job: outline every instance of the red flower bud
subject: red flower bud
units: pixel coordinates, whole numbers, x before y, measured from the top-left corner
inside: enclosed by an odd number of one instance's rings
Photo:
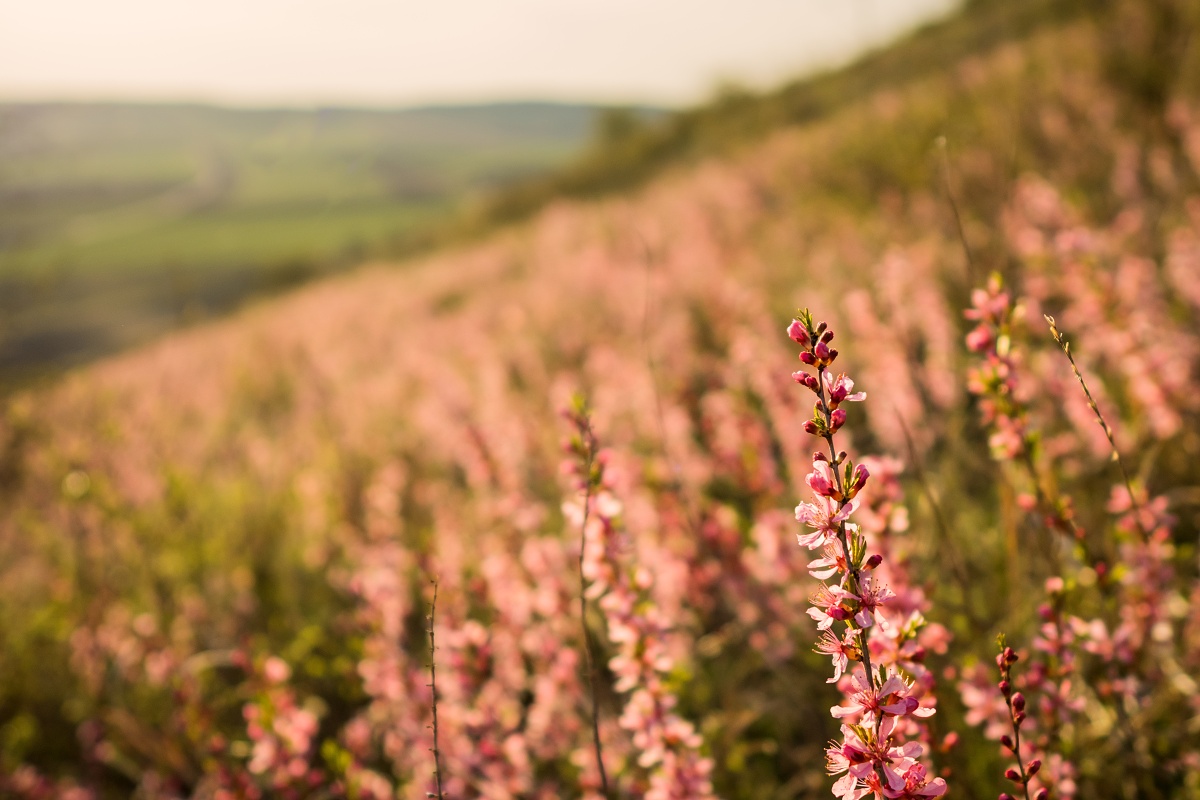
[[[1026,705],[1025,696],[1020,692],[1018,692],[1013,695],[1011,700],[1013,708],[1017,711],[1020,712],[1024,710]]]
[[[1000,739],[1001,744],[1006,748],[1010,750],[1014,750],[1014,742],[1012,738],[1008,734],[1003,734]]]
[[[813,365],[816,363],[816,359],[812,353],[808,351],[804,351],[799,354],[799,360],[808,365]]]
[[[998,688],[1001,692],[1006,697],[1010,694],[1011,690],[1011,683],[1007,680],[1001,680],[998,684]]]
[[[1043,787],[1036,792],[1034,796],[1034,800],[1048,800],[1049,796],[1049,791],[1047,788]]]
[[[1026,772],[1027,776],[1031,777],[1037,774],[1040,769],[1042,762],[1038,759],[1034,759],[1026,764]]]
[[[1010,767],[1004,773],[1005,777],[1014,782],[1020,784],[1022,781],[1020,774],[1016,769]]]
[[[1014,800],[1013,796],[1007,793],[1001,793],[998,798],[998,800]]]
[[[804,423],[803,430],[811,435],[819,435],[819,429],[816,423],[811,420],[809,420]]]
[[[879,566],[883,560],[883,556],[877,553],[870,556],[864,564],[864,569],[870,570]]]
[[[838,430],[845,424],[847,415],[844,409],[838,409],[833,411],[830,417],[830,428],[832,432],[836,432]]]

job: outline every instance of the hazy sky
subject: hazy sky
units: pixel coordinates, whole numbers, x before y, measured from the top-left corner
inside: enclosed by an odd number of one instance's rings
[[[684,103],[700,99],[722,80],[764,86],[815,66],[831,64],[955,6],[957,0],[423,0],[0,0],[0,98],[117,99],[182,99],[240,103],[361,103],[384,104],[524,98],[579,99]]]

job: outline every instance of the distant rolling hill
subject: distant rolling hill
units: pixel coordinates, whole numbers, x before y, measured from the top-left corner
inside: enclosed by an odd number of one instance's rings
[[[285,287],[371,254],[398,250],[468,199],[548,171],[576,156],[593,137],[601,108],[537,102],[386,110],[330,108],[312,110],[238,109],[191,105],[81,104],[0,104],[0,384],[56,369],[132,344],[190,319],[223,312],[251,296]],[[661,112],[641,108],[636,113],[650,118]]]

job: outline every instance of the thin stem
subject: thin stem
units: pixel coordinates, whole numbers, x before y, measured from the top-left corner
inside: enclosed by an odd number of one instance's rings
[[[1134,489],[1133,482],[1121,456],[1111,428],[1100,411],[1076,363],[1070,348],[1070,344],[1056,326],[1055,320],[1052,316],[1044,315],[1054,339],[1067,357],[1074,373],[1086,397],[1089,407],[1096,417],[1110,445],[1113,460],[1117,463],[1125,486],[1129,495],[1135,523],[1144,540],[1149,540],[1149,533],[1143,525],[1140,504]]]
[[[967,239],[959,208],[950,182],[950,167],[947,141],[945,136],[938,136],[937,143],[941,156],[944,188],[953,214],[959,239],[966,259],[969,285],[974,282],[975,264],[971,249]]]
[[[579,569],[580,587],[579,601],[580,607],[580,619],[590,687],[591,701],[591,722],[595,756],[604,796],[610,797],[608,781],[603,759],[599,725],[599,704],[598,685],[587,619],[587,609],[586,596],[587,584],[584,572],[584,556],[586,545],[586,533],[593,483],[592,471],[595,454],[595,440],[591,432],[590,422],[585,417],[581,433],[585,449],[584,470],[585,489],[580,538]]]
[[[430,663],[430,686],[432,694],[432,723],[433,745],[430,749],[434,756],[434,771],[437,799],[443,800],[444,794],[442,787],[442,772],[440,764],[440,752],[438,740],[439,733],[438,720],[438,697],[436,683],[436,655],[435,620],[438,583],[436,579],[432,579],[433,591],[429,614],[427,618],[429,625],[427,632],[429,639]]]

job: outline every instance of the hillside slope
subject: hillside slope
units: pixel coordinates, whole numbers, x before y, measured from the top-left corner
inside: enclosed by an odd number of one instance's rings
[[[1042,547],[1020,524],[1012,488],[1000,476],[964,387],[971,358],[961,345],[969,291],[997,269],[1025,295],[1026,364],[1047,439],[1080,503],[1081,526],[1099,530],[1110,481],[1107,445],[1039,325],[1045,310],[1078,337],[1079,357],[1127,452],[1155,453],[1151,490],[1197,483],[1200,287],[1200,109],[1177,97],[1156,139],[1106,76],[1097,26],[1079,19],[964,58],[951,68],[872,93],[832,114],[673,168],[629,195],[551,204],[526,223],[402,267],[378,263],[80,371],[50,389],[11,398],[0,423],[0,716],[5,770],[22,763],[96,785],[113,796],[207,796],[218,780],[286,780],[287,761],[267,769],[257,715],[304,711],[313,728],[290,744],[301,773],[406,792],[431,791],[424,627],[427,579],[437,577],[444,764],[451,796],[555,797],[594,791],[578,664],[576,535],[564,522],[559,413],[574,392],[587,393],[610,457],[612,489],[622,498],[629,556],[653,574],[646,596],[672,623],[662,642],[674,666],[664,680],[702,736],[718,794],[732,799],[828,795],[820,751],[834,730],[826,663],[809,652],[807,553],[794,546],[792,514],[810,452],[801,427],[811,411],[788,377],[796,358],[781,332],[797,305],[811,307],[837,329],[844,362],[870,396],[847,441],[852,450],[906,460],[911,535],[900,537],[926,584],[949,654],[930,648],[940,699],[937,732],[961,731],[961,744],[936,755],[966,796],[989,796],[1002,769],[993,745],[966,722],[948,670],[991,658],[995,628],[1029,634]],[[631,792],[646,788],[631,739],[617,721],[629,706],[616,689],[601,696],[606,754],[629,770]],[[1143,734],[1165,755],[1131,778],[1140,786],[1182,786],[1177,757],[1188,738],[1148,724]],[[1117,796],[1103,764],[1079,776],[1082,797]],[[1185,499],[1177,533],[1180,563],[1188,565],[1198,520]]]

